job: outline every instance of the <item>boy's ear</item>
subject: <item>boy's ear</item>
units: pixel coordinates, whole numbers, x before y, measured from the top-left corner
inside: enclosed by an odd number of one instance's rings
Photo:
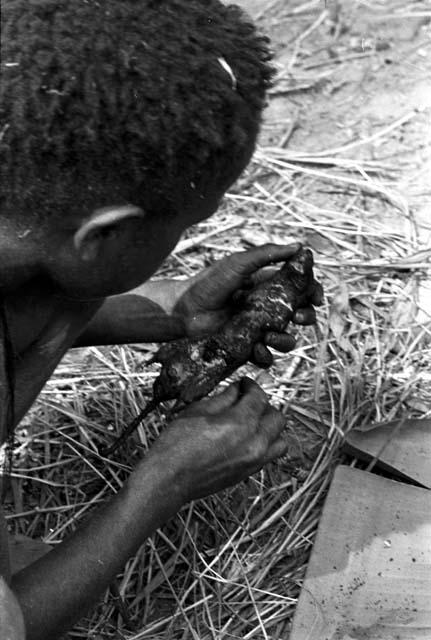
[[[102,250],[108,236],[115,231],[119,232],[126,226],[128,221],[134,218],[145,218],[145,211],[134,205],[125,205],[114,207],[106,207],[95,210],[93,214],[82,222],[80,226],[74,234],[73,240],[75,248],[83,261],[88,261],[94,260]]]

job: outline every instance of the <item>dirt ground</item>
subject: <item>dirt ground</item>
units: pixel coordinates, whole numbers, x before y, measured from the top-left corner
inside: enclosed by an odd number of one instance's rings
[[[282,146],[300,153],[318,153],[370,137],[390,124],[406,118],[406,123],[395,128],[390,136],[354,147],[346,157],[372,159],[377,157],[400,168],[399,191],[409,202],[414,221],[423,240],[430,241],[431,151],[430,111],[431,107],[431,53],[430,2],[403,3],[396,0],[383,0],[373,3],[355,0],[316,0],[304,3],[297,0],[239,0],[239,4],[257,21],[272,40],[276,63],[279,71],[266,114],[261,140],[262,145]],[[405,216],[400,211],[393,221],[400,229],[406,226]]]

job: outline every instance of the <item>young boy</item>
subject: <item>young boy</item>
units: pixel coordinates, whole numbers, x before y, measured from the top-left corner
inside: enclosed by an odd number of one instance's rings
[[[237,179],[252,155],[271,72],[267,45],[237,8],[225,6],[214,0],[2,0],[2,63],[0,145],[1,160],[0,263],[0,442],[5,442],[63,356],[71,346],[167,340],[214,331],[229,317],[231,296],[264,266],[290,257],[299,247],[267,245],[223,259],[188,281],[148,282],[188,226],[213,214],[227,188]],[[121,491],[66,540],[40,560],[11,577],[8,562],[6,525],[0,514],[0,638],[56,639],[88,611],[144,540],[189,500],[197,499],[237,483],[285,452],[282,414],[270,406],[264,391],[247,378],[213,397],[193,404],[168,425],[148,454],[138,464]],[[291,336],[268,333],[266,343],[284,352],[293,347]],[[308,308],[298,311],[293,319],[305,325],[314,321],[313,303],[319,303],[321,292],[317,290]]]

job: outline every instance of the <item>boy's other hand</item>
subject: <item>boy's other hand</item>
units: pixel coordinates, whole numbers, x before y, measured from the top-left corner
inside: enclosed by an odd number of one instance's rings
[[[183,319],[188,337],[197,338],[216,331],[238,310],[237,299],[242,292],[269,278],[280,267],[270,267],[275,263],[285,261],[297,253],[300,247],[299,242],[288,245],[267,244],[245,251],[232,254],[218,261],[191,279],[187,288],[177,301],[174,310]],[[295,339],[291,334],[268,332],[265,337],[265,344],[258,345],[255,351],[253,361],[260,366],[270,366],[272,358],[267,346],[286,353],[295,347]],[[323,290],[318,284],[311,297],[311,307],[296,309],[291,322],[302,325],[314,324],[316,318],[313,305],[321,305],[323,298]]]
[[[266,463],[286,453],[286,442],[281,434],[285,425],[285,416],[269,404],[268,397],[258,385],[248,378],[244,378],[239,382],[233,383],[219,394],[192,404],[168,425],[151,448],[149,455],[155,454],[166,460],[170,468],[177,470],[178,484],[177,488],[185,501],[201,498],[238,483],[257,471]]]

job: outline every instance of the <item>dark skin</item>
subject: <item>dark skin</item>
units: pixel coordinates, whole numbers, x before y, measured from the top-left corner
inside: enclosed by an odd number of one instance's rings
[[[0,270],[12,340],[16,355],[16,421],[24,415],[68,348],[78,345],[160,341],[186,336],[195,337],[218,329],[232,312],[232,295],[255,279],[265,277],[264,267],[290,257],[299,247],[268,245],[229,256],[188,281],[148,281],[188,226],[213,214],[223,194],[245,165],[248,158],[239,161],[228,184],[213,185],[209,182],[192,191],[188,185],[176,185],[178,211],[164,218],[162,212],[149,213],[131,205],[96,210],[89,218],[69,221],[67,226],[52,220],[36,229],[24,221],[0,220],[2,243]],[[0,605],[15,622],[12,638],[22,638],[17,611],[22,610],[28,640],[58,638],[95,604],[131,555],[156,529],[174,515],[186,502],[212,494],[240,482],[268,462],[286,453],[282,432],[286,418],[269,404],[267,396],[257,384],[247,379],[229,386],[217,396],[192,404],[169,424],[146,456],[139,462],[122,489],[60,545],[38,561],[10,578],[5,558],[0,569]],[[286,351],[292,347],[292,337],[273,335],[271,345]],[[294,321],[307,325],[315,320],[313,308],[298,311]],[[7,637],[8,628],[0,623],[0,637]],[[315,304],[320,304],[321,290],[315,292]],[[0,548],[5,549],[6,541],[0,532]]]

